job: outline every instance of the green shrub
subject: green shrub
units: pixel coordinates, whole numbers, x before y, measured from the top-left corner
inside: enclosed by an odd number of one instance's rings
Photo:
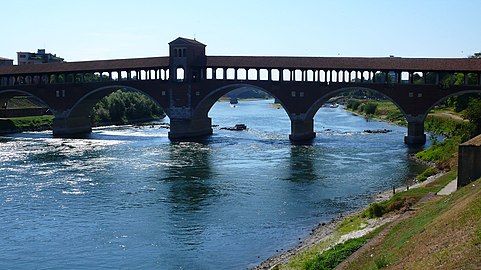
[[[357,250],[364,245],[367,241],[367,237],[359,237],[361,238],[350,239],[343,243],[341,243],[309,260],[304,263],[303,269],[310,270],[322,270],[333,269]]]
[[[386,207],[383,205],[379,203],[372,203],[369,207],[367,211],[367,216],[370,218],[381,217],[386,211]]]
[[[371,114],[371,115],[375,113],[377,108],[378,104],[373,102],[368,102],[364,104],[364,106],[363,111],[367,114]]]
[[[348,101],[347,108],[354,110],[357,110],[359,106],[362,103],[358,100],[354,99],[351,99]]]
[[[427,168],[427,169],[417,176],[417,180],[421,182],[425,181],[429,177],[436,174],[438,172],[437,169],[430,167]]]
[[[433,145],[429,148],[417,153],[416,157],[422,160],[429,162],[442,162],[446,161],[451,158],[454,153],[458,151],[458,146],[462,141],[460,137],[454,137],[446,139],[442,142]]]
[[[472,123],[464,121],[451,119],[452,118],[429,115],[426,118],[424,126],[427,131],[433,132],[437,134],[441,134],[450,137],[458,136],[464,141],[472,137],[475,133],[475,127]]]

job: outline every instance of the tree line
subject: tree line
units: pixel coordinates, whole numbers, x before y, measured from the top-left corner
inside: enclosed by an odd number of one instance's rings
[[[165,113],[163,109],[154,102],[148,97],[140,93],[127,91],[121,89],[101,99],[94,107],[91,114],[91,118],[94,125],[105,124],[109,123],[122,124],[139,121],[145,121],[157,119],[165,117]]]

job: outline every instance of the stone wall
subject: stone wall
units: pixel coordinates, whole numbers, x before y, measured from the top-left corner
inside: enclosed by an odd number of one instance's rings
[[[466,185],[476,180],[481,177],[481,135],[480,135],[466,142],[459,145],[458,170],[458,188]]]

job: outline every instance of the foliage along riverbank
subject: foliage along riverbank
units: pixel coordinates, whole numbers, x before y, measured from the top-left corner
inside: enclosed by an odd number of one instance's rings
[[[36,131],[47,130],[52,128],[53,120],[54,117],[51,115],[47,115],[43,116],[34,116],[20,117],[12,118],[0,119],[0,134],[13,133],[25,131]]]
[[[142,94],[134,92],[128,92],[119,90],[105,97],[98,102],[93,109],[91,114],[92,126],[132,124],[135,123],[147,122],[160,119],[166,117],[163,109],[156,104],[149,98]],[[43,116],[31,116],[0,119],[0,133],[13,133],[25,131],[36,131],[52,129],[54,115],[45,115]]]

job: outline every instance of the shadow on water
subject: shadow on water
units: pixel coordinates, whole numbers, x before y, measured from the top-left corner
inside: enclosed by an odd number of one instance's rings
[[[314,161],[317,155],[315,147],[312,146],[302,145],[291,146],[291,149],[289,163],[288,180],[296,182],[313,181],[319,179],[320,176],[318,175],[317,170],[315,166]]]
[[[215,188],[211,186],[212,173],[211,172],[210,149],[207,145],[193,142],[175,142],[170,144],[169,149],[169,155],[170,165],[166,168],[164,180],[171,184],[169,193],[171,202],[182,208],[186,211],[200,211],[204,200],[216,194]]]

